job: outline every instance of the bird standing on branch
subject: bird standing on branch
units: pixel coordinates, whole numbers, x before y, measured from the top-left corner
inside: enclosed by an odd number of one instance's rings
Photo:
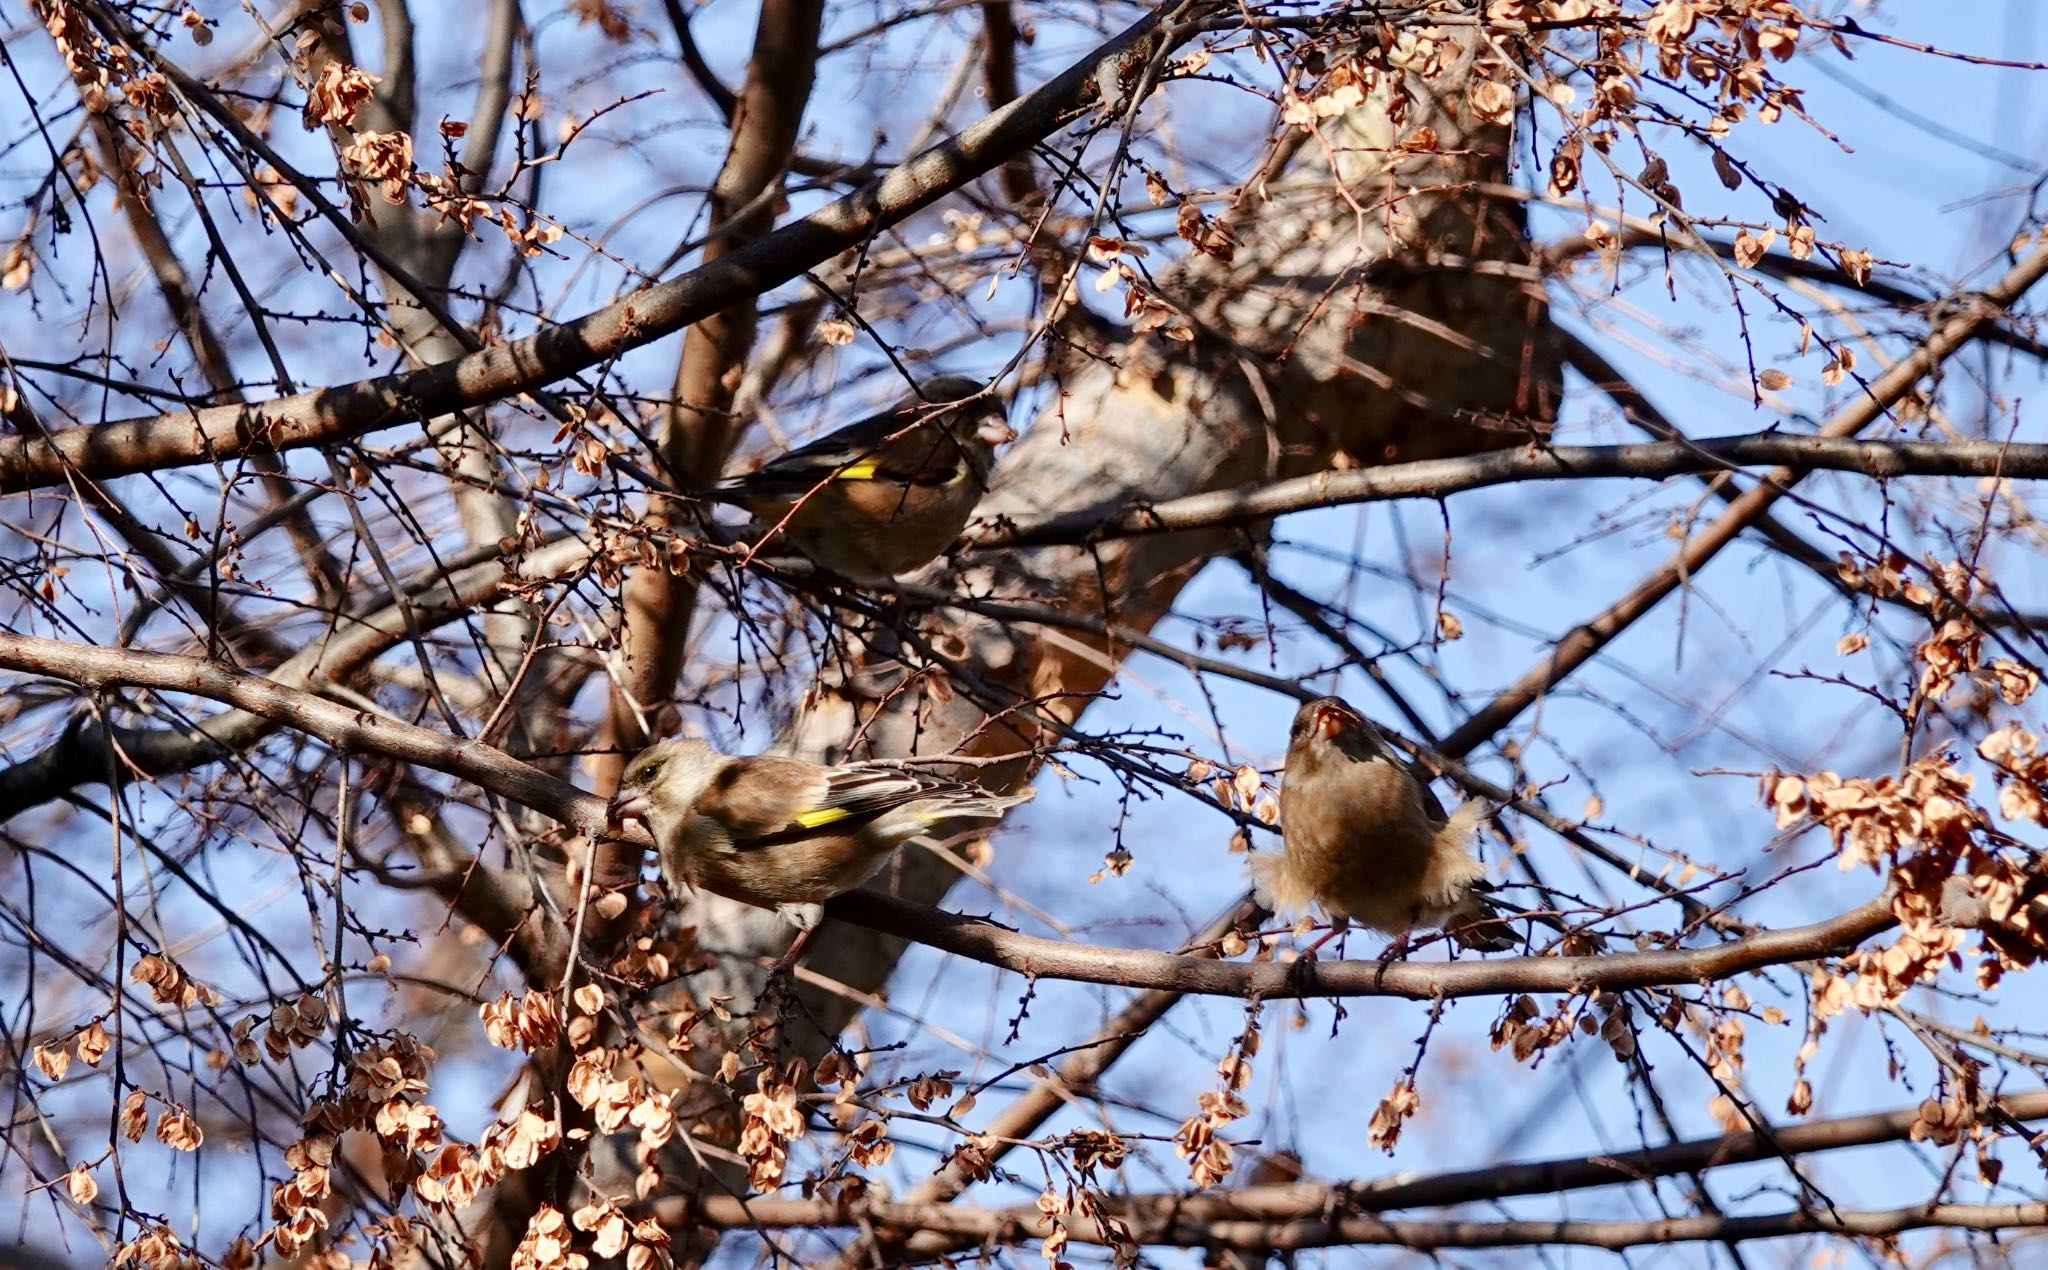
[[[821,903],[866,881],[898,845],[946,823],[993,822],[1032,793],[1001,797],[966,782],[881,764],[821,765],[784,757],[726,755],[696,737],[659,741],[633,758],[609,807],[612,823],[643,819],[657,844],[663,877],[677,891],[699,888],[776,912],[800,931],[809,932],[822,919]]]
[[[1283,849],[1253,856],[1254,878],[1263,899],[1278,912],[1298,913],[1317,903],[1331,915],[1334,928],[1308,950],[1309,954],[1353,922],[1397,937],[1388,955],[1400,952],[1413,929],[1441,927],[1468,947],[1496,952],[1512,946],[1507,931],[1478,891],[1486,887],[1483,868],[1468,843],[1484,814],[1484,804],[1474,800],[1451,815],[1366,718],[1339,698],[1327,697],[1304,704],[1294,717],[1280,798]]]
[[[932,378],[893,407],[775,458],[754,472],[728,478],[706,493],[711,499],[741,506],[767,522],[813,562],[864,585],[886,584],[896,576],[931,562],[958,538],[987,488],[996,446],[1016,438],[1000,405],[983,383],[955,374]]]

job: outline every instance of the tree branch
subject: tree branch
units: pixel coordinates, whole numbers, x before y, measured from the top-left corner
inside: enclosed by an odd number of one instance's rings
[[[1458,493],[1524,481],[1574,479],[1658,479],[1769,464],[1805,471],[1833,469],[1885,480],[1913,476],[2000,476],[2025,479],[2048,478],[2048,443],[1859,441],[1836,436],[1760,432],[1715,438],[1619,445],[1529,447],[1377,467],[1327,471],[1258,486],[1195,495],[1148,506],[1134,506],[1107,516],[1092,512],[1055,514],[1039,520],[998,526],[972,539],[976,548],[1078,543],[1243,524],[1310,509],[1404,499],[1438,499]]]
[[[333,631],[278,667],[266,682],[288,691],[297,686],[344,679],[410,636],[402,606],[410,605],[413,622],[420,633],[459,618],[499,598],[528,578],[565,572],[590,554],[587,544],[570,538],[535,550],[519,561],[517,574],[495,558],[436,577],[409,595],[391,597],[367,613],[336,616]],[[275,730],[281,720],[243,709],[215,716],[194,729],[115,729],[126,766],[114,769],[126,775],[162,776],[191,769],[244,750]],[[62,738],[26,760],[0,770],[0,824],[79,785],[106,780],[111,761],[103,729],[86,727],[67,730]],[[191,657],[174,660],[212,665]],[[133,658],[160,654],[126,653]]]
[[[982,1132],[993,1140],[987,1160],[992,1164],[1038,1130],[1056,1111],[1092,1094],[1102,1076],[1184,996],[1181,992],[1156,988],[1133,997],[1097,1035],[1064,1060],[1050,1078],[1041,1078],[989,1120]],[[1195,937],[1196,956],[1220,957],[1220,941],[1232,930],[1256,920],[1261,910],[1249,900],[1235,904]],[[903,1199],[909,1204],[948,1201],[966,1190],[970,1178],[955,1161],[920,1182]]]
[[[1317,997],[1397,997],[1417,1000],[1534,992],[1576,994],[1699,982],[1844,951],[1897,924],[1888,897],[1880,896],[1835,917],[1811,925],[1763,932],[1704,948],[1568,957],[1522,956],[1439,963],[1358,961],[1314,962],[1303,965],[1225,962],[1189,955],[1085,945],[1027,935],[980,919],[919,905],[867,890],[840,896],[827,906],[828,915],[1030,977],[1239,998],[1272,1000]]]
[[[725,158],[710,195],[710,234],[702,250],[707,265],[761,238],[773,227],[774,199],[763,197],[778,189],[796,141],[815,74],[822,5],[819,0],[769,0],[760,7],[753,51]],[[652,739],[646,721],[674,695],[693,619],[697,580],[659,565],[634,569],[623,591],[625,675],[611,695],[599,750],[591,762],[599,790],[610,790],[627,758]],[[663,414],[659,451],[668,476],[678,489],[698,489],[715,480],[735,442],[733,403],[741,372],[754,345],[758,303],[750,296],[692,326],[685,334],[671,398]],[[649,490],[646,520],[672,528],[689,521],[688,499]],[[599,876],[624,876],[638,873],[638,856],[607,848]]]
[[[318,737],[338,751],[376,753],[461,777],[551,816],[586,834],[603,832],[604,803],[486,744],[452,738],[420,726],[326,700],[308,692],[198,658],[83,645],[0,632],[0,667],[62,679],[90,688],[130,685],[190,694],[232,705],[247,714]],[[566,948],[556,925],[526,920],[538,910],[529,881],[514,873],[478,867],[471,876],[450,878],[450,890],[488,897],[487,911],[498,921],[479,923],[497,939],[516,937],[521,966],[539,978],[556,973]]]
[[[1093,50],[1056,78],[949,139],[891,169],[872,183],[748,245],[671,281],[653,284],[610,306],[516,340],[419,369],[298,393],[251,406],[228,406],[69,428],[41,437],[0,437],[0,494],[53,485],[73,474],[104,478],[252,452],[317,446],[526,392],[619,356],[783,283],[903,220],[1075,119],[1098,96],[1098,82],[1118,83],[1119,68],[1134,67],[1195,33],[1187,24],[1168,25],[1157,10]]]
[[[1466,755],[1520,715],[1524,709],[1572,673],[1697,572],[1800,477],[1800,473],[1775,467],[1764,480],[1731,502],[1721,516],[1688,540],[1681,550],[1598,616],[1568,632],[1549,654],[1442,740],[1438,748],[1454,756]],[[1913,353],[1901,359],[1826,422],[1818,434],[1825,438],[1850,437],[1868,427],[1965,346],[2048,273],[2048,240],[2043,242],[1962,310],[1941,323]]]
[[[1283,1221],[1175,1218],[1128,1220],[1129,1242],[1146,1245],[1273,1252],[1352,1245],[1386,1245],[1414,1250],[1498,1248],[1564,1244],[1613,1250],[1694,1241],[1734,1242],[1821,1233],[1879,1237],[1935,1227],[1985,1231],[2048,1227],[2048,1202],[2004,1205],[1929,1204],[1886,1210],[1794,1210],[1753,1216],[1713,1215],[1622,1221],[1552,1220],[1467,1221],[1387,1220],[1366,1216],[1331,1218],[1314,1215]],[[685,1218],[728,1229],[780,1229],[862,1225],[920,1232],[906,1247],[911,1255],[926,1255],[989,1243],[1036,1243],[1050,1230],[1036,1206],[988,1211],[948,1205],[841,1204],[802,1199],[738,1199],[705,1197],[694,1211],[680,1201],[658,1207],[665,1221]],[[1071,1242],[1106,1246],[1116,1242],[1098,1222],[1074,1214],[1063,1220]],[[1113,1195],[1101,1201],[1113,1216],[1120,1203]]]
[[[1128,1223],[1139,1243],[1275,1248],[1315,1246],[1288,1241],[1310,1224],[1329,1222],[1330,1243],[1400,1243],[1411,1247],[1500,1246],[1518,1243],[1591,1242],[1598,1246],[1627,1246],[1631,1229],[1666,1228],[1663,1223],[1570,1223],[1366,1222],[1359,1217],[1403,1209],[1457,1205],[1634,1183],[1764,1160],[1908,1140],[1921,1114],[1916,1107],[1811,1121],[1768,1130],[1681,1141],[1613,1155],[1565,1157],[1434,1174],[1331,1183],[1306,1182],[1195,1193],[1107,1195],[1100,1198],[1104,1214]],[[696,1202],[677,1197],[656,1202],[652,1210],[669,1224],[693,1221],[732,1228],[808,1227],[859,1224],[881,1230],[940,1236],[950,1248],[963,1239],[1004,1241],[1039,1237],[1037,1208],[994,1210],[941,1206],[916,1197],[899,1203],[845,1205],[824,1201],[717,1198]],[[1798,1226],[1814,1214],[1794,1212],[1753,1217],[1682,1218],[1673,1239],[1755,1238],[1829,1228]],[[1938,1205],[1890,1211],[1948,1215],[1930,1224],[1986,1227],[2044,1223],[2040,1215],[2026,1221],[2023,1205],[1986,1209]],[[2016,1122],[2048,1118],[2048,1090],[1996,1099],[1995,1112]],[[1844,1232],[1863,1233],[1885,1220],[1880,1214],[1839,1213]],[[1104,1243],[1107,1233],[1083,1221],[1069,1227],[1072,1238]],[[929,1238],[916,1251],[936,1252]],[[1251,1233],[1260,1227],[1267,1232],[1264,1243]]]
[[[1200,956],[1100,947],[1030,936],[990,923],[865,890],[832,900],[827,912],[858,925],[1029,976],[1194,994],[1266,999],[1383,996],[1429,999],[1527,992],[1582,993],[1696,982],[1843,951],[1896,924],[1889,898],[1881,896],[1836,917],[1813,925],[1759,933],[1706,948],[1578,957],[1520,957],[1446,963],[1333,962],[1301,966],[1223,962]],[[605,802],[491,746],[338,704],[283,684],[198,658],[102,648],[0,632],[0,667],[59,678],[90,687],[133,685],[206,697],[318,737],[339,750],[377,753],[457,776],[595,838],[607,835]]]

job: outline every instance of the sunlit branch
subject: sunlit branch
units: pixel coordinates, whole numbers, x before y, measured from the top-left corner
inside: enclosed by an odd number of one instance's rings
[[[1762,432],[1736,436],[1622,445],[1529,447],[1376,467],[1333,470],[1250,488],[1196,495],[1101,516],[1094,513],[1065,513],[1034,522],[993,527],[972,539],[976,548],[1074,543],[1246,524],[1285,514],[1336,506],[1407,499],[1436,499],[1474,490],[1529,481],[1609,479],[1660,479],[1770,465],[1805,471],[1832,470],[1882,479],[1922,476],[2048,478],[2048,443],[1860,441],[1838,437]]]

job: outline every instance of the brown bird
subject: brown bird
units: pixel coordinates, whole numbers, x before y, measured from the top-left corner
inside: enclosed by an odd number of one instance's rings
[[[862,585],[884,584],[935,559],[958,538],[987,488],[996,446],[1015,438],[1000,405],[981,382],[959,375],[941,375],[927,381],[891,408],[775,458],[756,471],[725,479],[706,496],[743,507],[770,524],[796,549],[820,565]]]
[[[642,818],[656,842],[663,876],[676,891],[699,888],[776,912],[799,930],[808,932],[822,919],[822,902],[863,883],[900,844],[945,822],[993,821],[1032,795],[997,796],[976,785],[872,762],[827,766],[779,756],[728,756],[696,737],[655,742],[631,761],[609,806],[612,823]]]
[[[1254,877],[1261,894],[1275,911],[1298,913],[1318,904],[1333,918],[1333,930],[1310,949],[1341,933],[1351,921],[1396,937],[1390,956],[1402,950],[1412,930],[1442,927],[1468,947],[1497,952],[1512,946],[1507,931],[1478,891],[1486,887],[1483,867],[1470,850],[1470,841],[1485,812],[1484,803],[1470,802],[1451,815],[1366,718],[1340,699],[1327,697],[1304,704],[1294,717],[1280,798],[1283,849],[1253,856]]]

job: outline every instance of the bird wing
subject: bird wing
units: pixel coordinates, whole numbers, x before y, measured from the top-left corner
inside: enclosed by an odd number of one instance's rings
[[[979,792],[975,787],[943,777],[886,766],[856,764],[831,769],[828,793],[829,811],[848,817],[871,818],[920,800],[953,796],[975,797]]]
[[[714,494],[754,497],[798,497],[829,480],[879,480],[908,485],[942,485],[953,479],[964,456],[960,445],[944,426],[915,427],[919,418],[932,408],[921,403],[914,407],[900,407],[850,425],[775,458],[756,471],[729,478],[714,487]]]
[[[1433,791],[1427,776],[1411,765],[1404,765],[1415,780],[1424,812],[1432,823],[1442,825],[1448,822],[1449,816],[1437,795]]]
[[[1430,776],[1390,743],[1369,722],[1365,727],[1350,735],[1359,737],[1364,755],[1390,763],[1409,777],[1414,785],[1422,811],[1431,823],[1441,825],[1449,821],[1449,815],[1432,788]]]
[[[737,759],[698,800],[698,811],[730,827],[734,847],[741,851],[793,842],[826,828],[842,832],[870,822],[890,811],[925,798],[970,789],[955,781],[888,768],[854,765],[827,769],[797,760],[768,756]],[[803,788],[803,795],[792,800],[786,791]]]

